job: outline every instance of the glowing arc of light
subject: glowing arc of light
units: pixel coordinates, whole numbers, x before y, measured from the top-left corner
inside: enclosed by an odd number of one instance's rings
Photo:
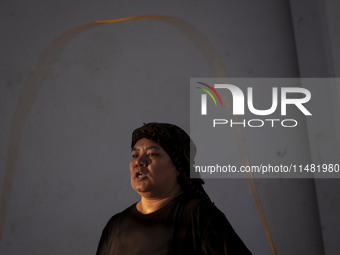
[[[148,19],[158,20],[170,24],[188,37],[193,44],[199,49],[206,59],[210,67],[214,77],[227,77],[224,65],[216,50],[201,32],[194,26],[188,22],[176,17],[161,15],[143,15],[116,19],[96,21],[79,26],[66,31],[57,37],[43,50],[26,81],[18,102],[12,122],[8,146],[6,163],[2,191],[0,199],[0,239],[1,241],[6,215],[7,207],[13,182],[17,159],[22,136],[26,121],[30,111],[44,81],[60,53],[71,39],[76,35],[96,26],[101,24],[110,23],[133,20]],[[249,187],[251,191],[268,239],[274,255],[277,254],[275,248],[264,214],[257,190],[253,178],[248,178]],[[234,133],[240,151],[241,159],[245,165],[249,165],[249,163],[243,139],[242,130],[235,128]],[[230,111],[230,108],[227,103],[226,111]]]

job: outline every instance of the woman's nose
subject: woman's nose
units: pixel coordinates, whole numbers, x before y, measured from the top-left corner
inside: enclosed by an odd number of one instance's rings
[[[148,160],[146,156],[147,155],[140,155],[136,160],[136,165],[139,166],[147,166],[148,164]]]

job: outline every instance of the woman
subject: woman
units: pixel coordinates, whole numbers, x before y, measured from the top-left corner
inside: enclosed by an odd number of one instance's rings
[[[96,255],[112,255],[117,254],[138,255],[201,254],[220,254],[237,255],[251,254],[236,233],[224,215],[211,201],[202,186],[205,182],[200,178],[190,178],[190,171],[193,167],[193,162],[189,159],[193,159],[196,153],[196,148],[188,135],[180,128],[172,124],[160,123],[148,123],[137,129],[132,134],[130,170],[132,188],[141,196],[140,201],[134,204],[122,212],[115,215],[110,219],[103,231]]]

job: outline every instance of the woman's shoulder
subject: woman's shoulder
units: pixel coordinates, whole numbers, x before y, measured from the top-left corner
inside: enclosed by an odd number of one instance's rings
[[[119,224],[119,222],[120,222],[131,215],[134,211],[136,206],[136,203],[133,204],[125,209],[113,215],[108,221],[106,227],[110,226],[111,228],[114,225]]]

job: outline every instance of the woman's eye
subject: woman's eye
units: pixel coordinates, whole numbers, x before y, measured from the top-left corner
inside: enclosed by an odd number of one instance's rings
[[[148,153],[147,156],[156,156],[158,154],[154,153]]]
[[[136,154],[132,154],[132,158],[137,158],[139,156]]]

